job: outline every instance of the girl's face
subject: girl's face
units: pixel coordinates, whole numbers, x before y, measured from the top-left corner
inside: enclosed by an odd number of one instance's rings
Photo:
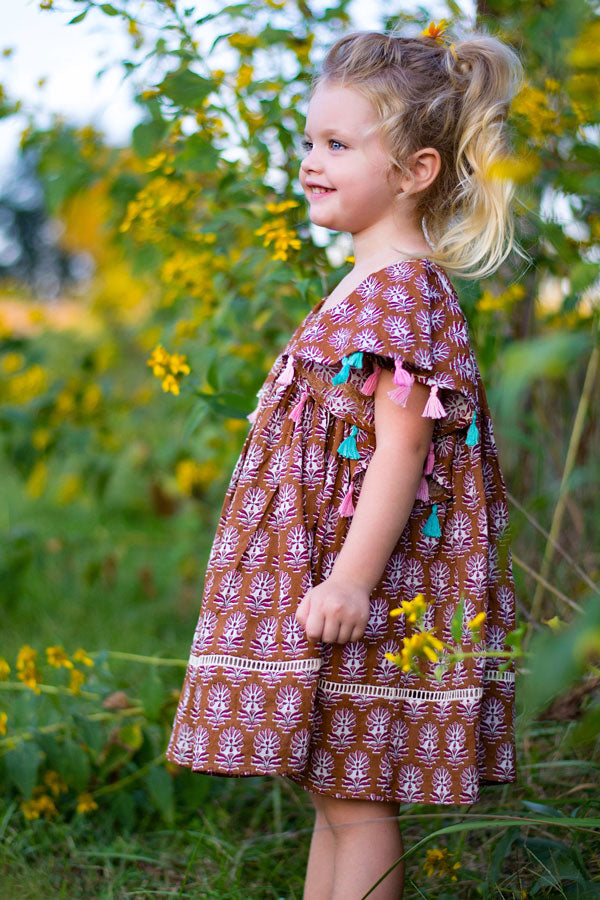
[[[368,100],[352,88],[321,84],[311,98],[307,114],[304,146],[307,153],[301,163],[299,177],[310,206],[309,216],[312,222],[335,231],[345,231],[355,234],[371,226],[382,219],[393,217],[393,195],[401,189],[399,184],[394,187],[386,180],[385,168],[388,157],[380,136],[373,134],[366,136],[366,130],[378,120]],[[330,190],[322,193],[317,190],[317,185]]]

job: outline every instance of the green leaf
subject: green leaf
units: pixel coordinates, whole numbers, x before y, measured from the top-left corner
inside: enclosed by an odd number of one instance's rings
[[[450,628],[452,637],[456,644],[460,644],[462,636],[463,619],[464,611],[464,598],[462,595],[460,601],[453,615]]]
[[[200,107],[206,96],[217,87],[215,80],[204,78],[188,69],[168,75],[159,86],[163,94],[177,104],[184,107],[195,108]]]
[[[29,801],[36,783],[37,774],[43,755],[39,747],[35,741],[22,741],[17,746],[9,751],[4,758],[8,775],[11,780]]]
[[[205,403],[199,403],[191,412],[187,418],[182,438],[182,443],[186,443],[199,426],[204,420],[208,414],[209,408]]]
[[[161,815],[168,826],[172,826],[174,822],[174,798],[173,783],[172,779],[163,766],[155,766],[149,770],[145,779],[152,802]]]
[[[67,21],[67,25],[70,25],[75,24],[81,21],[87,16],[88,10],[88,8],[81,13],[72,18],[68,23]]]
[[[142,122],[135,126],[132,133],[132,140],[134,149],[137,154],[142,157],[146,157],[152,154],[156,150],[157,146],[164,136],[168,128],[168,123],[161,118],[155,118],[148,122]]]
[[[63,743],[61,748],[62,752],[60,758],[57,759],[55,764],[59,772],[68,784],[77,792],[82,792],[87,787],[90,775],[90,761],[87,752],[74,740],[67,738]]]
[[[112,4],[105,3],[100,5],[100,9],[106,14],[110,16],[115,16],[119,15],[119,11],[112,6]]]
[[[143,734],[141,726],[137,723],[128,723],[120,728],[118,734],[120,741],[128,748],[132,751],[138,750],[141,746],[143,742]]]

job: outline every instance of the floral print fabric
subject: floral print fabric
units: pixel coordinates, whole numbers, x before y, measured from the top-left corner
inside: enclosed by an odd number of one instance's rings
[[[329,310],[317,303],[293,334],[258,392],[259,401],[225,496],[207,568],[202,604],[166,755],[169,760],[193,770],[233,776],[279,773],[306,789],[339,798],[449,804],[477,802],[482,784],[515,782],[514,708],[515,664],[501,672],[502,657],[472,657],[450,666],[439,683],[434,674],[436,663],[423,660],[419,674],[404,672],[389,660],[416,627],[403,616],[390,617],[388,611],[421,591],[429,602],[424,627],[453,647],[450,623],[462,596],[465,605],[460,646],[464,651],[506,650],[506,633],[514,627],[515,599],[510,550],[507,544],[508,510],[487,401],[455,290],[442,268],[426,259],[393,264],[368,276],[350,295]],[[346,535],[375,445],[373,383],[381,366],[394,369],[405,392],[414,379],[430,386],[429,412],[435,416],[432,446],[412,513],[371,596],[369,621],[362,639],[344,644],[309,643],[294,614],[305,592],[328,577]],[[466,623],[481,611],[487,613],[476,645]],[[427,529],[433,516],[440,528]]]

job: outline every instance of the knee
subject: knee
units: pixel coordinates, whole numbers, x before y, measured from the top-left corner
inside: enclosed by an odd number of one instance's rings
[[[315,805],[317,811],[321,813],[329,825],[335,832],[336,826],[356,826],[361,827],[374,826],[397,825],[399,813],[399,804],[393,802],[341,799],[320,795]],[[340,836],[349,829],[340,827]]]

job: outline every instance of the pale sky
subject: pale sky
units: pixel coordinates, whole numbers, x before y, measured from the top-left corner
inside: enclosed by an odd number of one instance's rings
[[[122,67],[108,64],[130,56],[131,41],[120,18],[107,16],[94,9],[83,22],[69,26],[65,24],[84,7],[66,0],[55,0],[55,11],[39,10],[39,0],[0,0],[0,50],[14,48],[11,57],[0,56],[0,83],[4,84],[9,96],[22,99],[25,105],[35,111],[36,122],[45,127],[50,123],[52,113],[61,113],[72,123],[80,126],[91,124],[106,135],[108,141],[121,145],[127,143],[133,127],[141,119],[141,109],[131,100],[134,86],[130,79],[122,83]],[[409,0],[354,0],[351,9],[354,28],[379,29],[383,16],[416,10],[418,4]],[[20,133],[27,124],[25,116],[17,115],[0,121],[0,183],[4,182],[9,166],[15,155]],[[433,0],[425,5],[435,22],[449,13],[445,3]],[[204,0],[196,5],[201,15],[218,9],[218,0]],[[474,12],[474,0],[462,0],[461,6],[471,17]],[[140,0],[139,7],[142,19],[155,7]],[[110,69],[98,80],[95,73],[106,66]],[[41,89],[36,84],[41,77],[48,79]]]

